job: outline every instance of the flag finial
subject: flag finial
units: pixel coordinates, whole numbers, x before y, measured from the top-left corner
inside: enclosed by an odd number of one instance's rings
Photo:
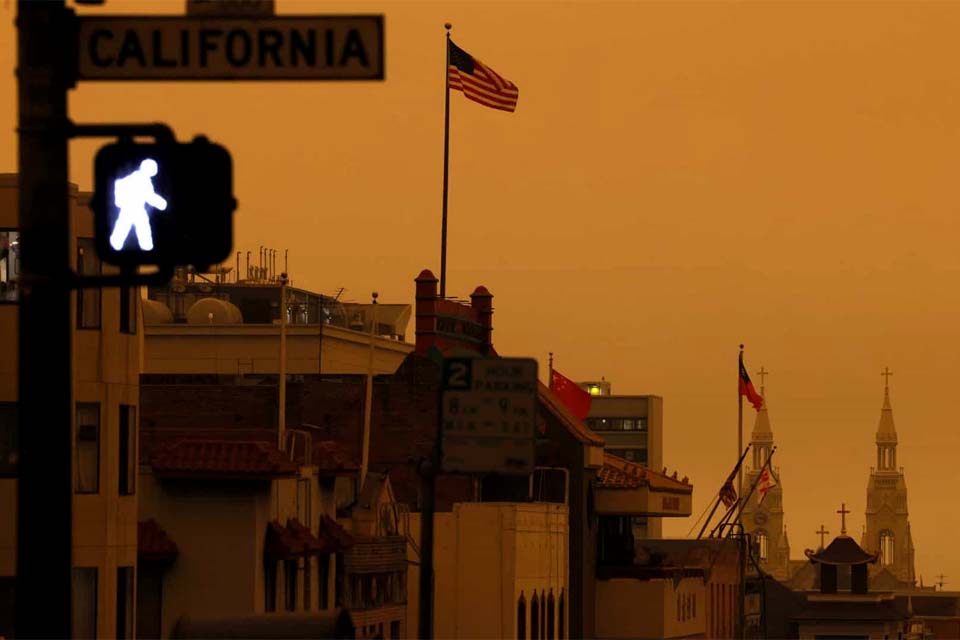
[[[449,32],[452,28],[452,24],[448,22],[446,23],[444,23],[444,28]]]

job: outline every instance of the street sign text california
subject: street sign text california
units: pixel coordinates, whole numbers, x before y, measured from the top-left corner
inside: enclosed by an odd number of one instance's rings
[[[260,19],[221,17],[202,18],[174,17],[81,17],[79,23],[78,78],[88,80],[172,80],[177,79],[216,80],[220,79],[379,80],[384,78],[383,17],[379,15],[339,16],[303,16]]]

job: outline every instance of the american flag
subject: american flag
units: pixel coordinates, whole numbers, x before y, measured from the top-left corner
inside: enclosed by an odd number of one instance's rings
[[[719,493],[720,500],[721,500],[725,507],[730,508],[737,502],[738,498],[736,490],[733,484],[733,476],[730,476],[722,487]]]
[[[504,78],[456,45],[448,39],[448,81],[450,89],[461,91],[469,99],[491,108],[512,112],[516,109],[519,92],[517,86]]]

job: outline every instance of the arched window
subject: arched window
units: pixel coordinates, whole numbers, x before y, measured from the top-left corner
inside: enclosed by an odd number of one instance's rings
[[[518,600],[517,611],[517,636],[518,640],[526,640],[526,599],[522,590]]]
[[[557,621],[558,631],[558,636],[559,640],[565,640],[565,590],[561,588],[558,604],[558,617]]]
[[[530,637],[533,640],[537,640],[540,635],[539,631],[540,627],[539,620],[539,598],[535,589],[531,601],[531,605],[530,628],[531,632]]]
[[[547,626],[546,621],[546,596],[541,589],[540,600],[540,624],[541,640],[546,640],[546,630]]]
[[[885,566],[894,564],[894,534],[888,530],[884,530],[880,532],[880,545],[881,564]]]
[[[756,535],[759,557],[760,561],[766,561],[768,557],[768,537],[766,532],[762,530],[758,530],[755,535]]]
[[[554,596],[551,588],[547,598],[546,617],[546,634],[547,640],[555,640],[555,605]]]

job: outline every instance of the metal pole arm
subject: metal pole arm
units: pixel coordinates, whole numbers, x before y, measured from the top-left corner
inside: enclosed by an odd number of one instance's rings
[[[176,138],[174,132],[169,126],[163,123],[102,123],[76,124],[68,120],[66,135],[68,139],[77,138],[90,138],[148,136],[162,143],[176,143]]]

